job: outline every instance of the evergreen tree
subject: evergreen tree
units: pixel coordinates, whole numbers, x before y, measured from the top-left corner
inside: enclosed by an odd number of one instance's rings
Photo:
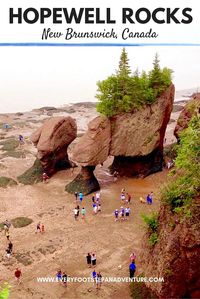
[[[131,73],[131,68],[130,70],[128,55],[124,47],[122,50],[122,52],[120,58],[118,70],[117,75],[123,77],[129,77]]]
[[[158,54],[156,53],[153,63],[153,69],[150,73],[149,77],[150,85],[151,87],[156,88],[160,87],[161,83],[162,76],[162,72],[160,68]]]

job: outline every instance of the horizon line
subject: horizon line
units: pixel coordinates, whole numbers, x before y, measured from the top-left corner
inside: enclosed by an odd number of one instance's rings
[[[48,43],[34,42],[30,42],[8,43],[4,42],[6,43],[0,43],[0,46],[3,47],[7,47],[11,46],[16,47],[20,46],[23,47],[35,47],[33,46],[43,47],[47,46],[52,47],[118,47],[122,46],[121,47],[127,46],[125,47],[130,47],[153,46],[200,46],[200,44],[188,43]]]

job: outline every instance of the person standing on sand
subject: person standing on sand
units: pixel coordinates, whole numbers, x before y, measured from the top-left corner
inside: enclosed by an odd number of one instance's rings
[[[21,283],[22,271],[18,268],[17,267],[14,273],[15,278],[17,281],[19,285]]]
[[[136,256],[136,255],[133,251],[130,256],[130,260],[132,262],[130,263],[135,262]]]
[[[12,255],[13,249],[13,245],[11,241],[10,241],[8,245],[8,248],[10,251]]]
[[[96,285],[97,290],[100,290],[102,283],[102,276],[100,272],[98,272],[96,276],[96,283],[97,287]]]
[[[96,257],[95,253],[92,253],[91,260],[92,266],[94,266],[95,268],[96,264]]]
[[[41,224],[42,223],[38,222],[36,228],[36,233],[39,232],[41,232]]]
[[[42,176],[42,179],[43,183],[44,183],[48,182],[49,178],[49,177],[45,171]]]
[[[97,208],[97,212],[100,213],[101,213],[101,204],[99,203]]]
[[[8,229],[5,233],[7,240],[9,240],[10,236],[9,230]]]
[[[119,220],[118,215],[119,217],[119,212],[117,208],[114,213],[115,217],[115,221],[118,221]]]
[[[81,192],[80,191],[79,196],[80,203],[82,203],[83,197],[83,193]]]
[[[91,268],[91,255],[89,252],[86,257],[88,267]]]
[[[86,209],[83,207],[81,210],[82,219],[85,219]]]
[[[41,233],[44,233],[45,231],[44,224],[42,223],[40,227],[41,227]]]
[[[78,210],[76,206],[74,209],[74,217],[76,221],[78,217]]]
[[[150,198],[150,194],[148,194],[146,198],[147,204],[150,204],[151,199]]]
[[[125,209],[125,219],[128,220],[129,218],[130,212],[130,208],[128,207],[126,208]]]
[[[96,282],[97,274],[95,270],[95,268],[92,273],[92,277],[94,281],[94,285]]]
[[[131,196],[128,192],[127,194],[127,203],[130,204],[131,200]]]
[[[60,270],[59,269],[56,275],[57,280],[58,282],[62,281],[62,271]]]
[[[93,204],[92,207],[93,205],[93,214],[96,215],[97,213],[97,204]]]
[[[74,192],[74,194],[76,202],[77,202],[78,198],[78,192]]]
[[[92,203],[95,203],[95,195],[93,193],[92,198]]]
[[[129,264],[129,271],[131,280],[134,276],[136,270],[136,266],[134,262],[131,262],[130,266]]]
[[[62,280],[64,287],[67,287],[67,274],[64,272],[63,271]]]

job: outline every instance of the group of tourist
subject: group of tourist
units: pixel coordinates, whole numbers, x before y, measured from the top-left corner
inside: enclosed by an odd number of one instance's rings
[[[89,268],[91,267],[95,267],[96,265],[96,259],[97,261],[96,254],[94,253],[88,253],[86,257],[87,264]]]
[[[36,226],[36,233],[41,232],[39,233],[44,233],[45,232],[45,228],[43,223],[39,222],[38,222]]]
[[[92,207],[93,215],[95,215],[101,212],[101,205],[100,198],[100,194],[99,192],[97,193],[92,195]],[[80,205],[75,205],[77,206],[74,209],[74,219],[77,220],[81,212],[81,218],[84,219],[85,219],[86,214],[86,210],[85,207],[82,207],[80,211]],[[76,202],[77,204],[79,200],[81,205],[82,201],[83,203],[83,194],[81,191],[80,193],[76,192],[74,194]]]

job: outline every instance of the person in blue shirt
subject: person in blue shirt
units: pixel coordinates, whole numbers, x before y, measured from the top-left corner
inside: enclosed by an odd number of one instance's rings
[[[83,199],[83,195],[81,191],[79,194],[79,199],[81,203]]]
[[[136,266],[134,262],[132,261],[130,265],[129,266],[130,278],[133,278],[136,270]]]
[[[95,270],[95,268],[92,273],[92,277],[94,281],[95,284],[96,282],[97,274]]]

